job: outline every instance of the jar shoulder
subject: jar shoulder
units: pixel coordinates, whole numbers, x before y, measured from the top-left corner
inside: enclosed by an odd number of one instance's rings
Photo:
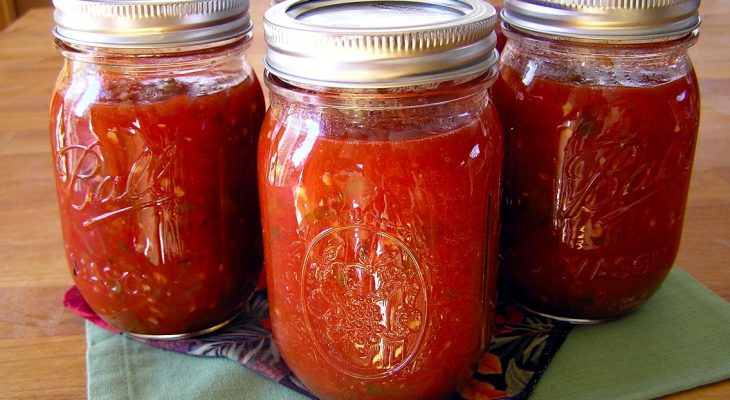
[[[513,34],[507,42],[501,56],[501,68],[508,67],[518,72],[526,81],[538,77],[560,82],[591,86],[644,87],[666,83],[687,77],[694,74],[694,68],[687,51],[689,44],[678,42],[673,44],[607,45],[576,42],[556,41],[545,39],[525,39]]]

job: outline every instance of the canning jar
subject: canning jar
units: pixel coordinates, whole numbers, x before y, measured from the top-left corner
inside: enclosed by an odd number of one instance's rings
[[[498,21],[495,27],[495,33],[497,36],[497,41],[496,48],[499,52],[503,52],[502,51],[506,42],[506,38],[502,32],[501,29],[500,17],[501,11],[504,6],[504,0],[483,0],[486,1],[494,7],[497,13]]]
[[[263,259],[256,175],[256,151],[258,134],[265,110],[262,89],[244,54],[252,37],[247,0],[124,2],[120,1],[56,0],[56,44],[65,59],[52,99],[50,132],[57,190],[66,254],[75,283],[87,302],[109,324],[129,334],[159,338],[188,336],[212,331],[234,317],[253,289]]]
[[[470,377],[472,368],[488,342],[490,317],[494,301],[499,192],[502,157],[501,126],[487,90],[496,78],[495,9],[480,0],[446,0],[438,8],[420,1],[387,1],[369,2],[334,0],[321,2],[290,1],[271,7],[265,16],[265,33],[268,46],[265,64],[271,103],[264,122],[259,147],[259,178],[271,320],[275,340],[285,361],[305,386],[322,399],[424,399],[445,397]]]
[[[501,249],[501,278],[506,289],[521,305],[538,312],[577,323],[591,323],[620,316],[639,308],[658,288],[670,270],[678,250],[699,121],[699,97],[696,77],[687,51],[698,35],[697,0],[598,3],[578,0],[507,0],[502,15],[508,40],[501,58],[500,76],[493,89],[505,131],[505,171]]]

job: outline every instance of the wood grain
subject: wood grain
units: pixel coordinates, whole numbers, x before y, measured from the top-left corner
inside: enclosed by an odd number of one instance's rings
[[[82,320],[64,310],[61,305],[62,294],[71,281],[64,257],[53,181],[47,120],[50,96],[62,59],[55,51],[51,34],[53,12],[47,8],[31,10],[0,34],[0,305],[0,398],[85,399],[85,340]],[[702,36],[691,52],[700,81],[702,96],[701,129],[678,264],[726,300],[730,300],[730,137],[730,65],[730,2],[723,0],[704,0],[700,9],[703,16]],[[252,14],[256,28],[254,42],[249,52],[249,58],[261,77],[264,47],[262,29],[262,16],[269,0],[252,0]],[[668,399],[701,400],[730,398],[730,381],[672,395]]]

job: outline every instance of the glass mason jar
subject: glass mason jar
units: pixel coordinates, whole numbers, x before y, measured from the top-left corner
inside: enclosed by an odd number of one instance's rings
[[[500,15],[502,10],[504,6],[504,0],[482,0],[486,1],[494,7],[497,13],[498,18],[498,22],[495,27],[495,32],[497,36],[497,42],[496,49],[501,53],[506,42],[506,38],[501,30]]]
[[[270,312],[274,338],[285,361],[305,386],[322,399],[415,399],[444,398],[466,381],[487,344],[494,297],[499,198],[502,157],[501,126],[487,90],[496,79],[495,9],[480,0],[444,1],[441,8],[428,7],[419,1],[344,2],[286,2],[268,9],[264,27],[269,47],[265,63],[271,103],[262,130],[259,148],[259,179]],[[339,21],[336,28],[328,28],[333,20]]]
[[[262,89],[244,54],[252,36],[247,1],[219,1],[219,9],[206,8],[203,1],[151,1],[147,2],[56,0],[57,46],[66,59],[53,95],[51,110],[51,139],[59,206],[66,253],[74,281],[88,304],[109,324],[129,334],[159,338],[188,336],[213,331],[234,317],[253,290],[263,258],[256,174],[256,147],[265,109]]]
[[[673,265],[678,249],[699,122],[699,97],[697,80],[686,50],[695,42],[699,23],[696,1],[647,1],[644,8],[633,8],[636,3],[621,3],[614,8],[582,7],[584,1],[542,0],[507,0],[502,16],[508,41],[501,57],[500,77],[493,90],[505,131],[505,176],[503,201],[500,279],[513,298],[530,310],[576,323],[591,323],[624,315],[640,307],[659,287]],[[563,15],[553,20],[550,15]]]

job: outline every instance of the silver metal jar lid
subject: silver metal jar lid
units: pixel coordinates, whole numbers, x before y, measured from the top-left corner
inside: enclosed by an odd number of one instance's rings
[[[396,87],[456,79],[485,72],[495,64],[498,58],[495,50],[496,36],[493,31],[496,21],[496,10],[482,0],[289,0],[271,7],[264,16],[264,31],[267,44],[265,64],[268,71],[281,78],[295,82],[334,87]]]
[[[668,40],[684,36],[698,29],[700,24],[700,19],[698,14],[699,0],[506,0],[501,16],[504,22],[509,26],[515,29],[539,35],[546,35],[584,39],[627,41],[637,42]]]
[[[249,0],[52,0],[56,9],[54,15],[56,26],[53,34],[60,40],[74,44],[113,48],[152,48],[193,46],[223,41],[240,37],[250,32],[253,26],[249,16]]]

